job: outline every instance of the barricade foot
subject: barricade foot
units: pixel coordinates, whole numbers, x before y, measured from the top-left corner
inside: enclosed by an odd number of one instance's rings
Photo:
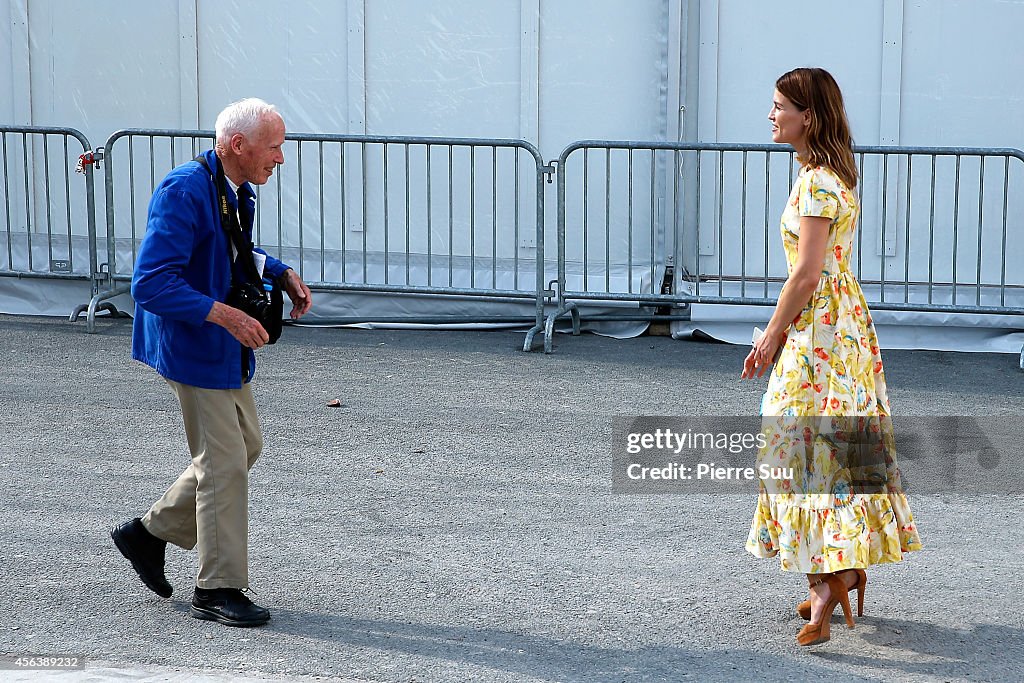
[[[72,314],[70,318],[70,322],[76,322],[83,309],[87,311],[86,326],[87,333],[91,334],[95,332],[95,324],[96,314],[98,310],[105,310],[109,312],[112,317],[120,317],[128,315],[119,311],[114,304],[106,300],[110,299],[130,291],[130,287],[126,286],[98,293],[93,296],[87,306],[78,306]]]
[[[526,352],[532,352],[534,347],[536,334],[541,331],[544,327],[536,325],[529,329],[524,342],[523,351]]]
[[[72,312],[69,317],[69,322],[73,323],[78,321],[79,316],[89,308],[89,304],[81,304],[76,306]]]
[[[547,318],[545,322],[544,349],[544,354],[549,354],[553,352],[553,335],[555,319],[560,314],[556,311]]]

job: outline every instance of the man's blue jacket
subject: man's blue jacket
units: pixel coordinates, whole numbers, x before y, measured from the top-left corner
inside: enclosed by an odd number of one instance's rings
[[[236,389],[242,386],[242,346],[226,329],[205,320],[215,301],[225,301],[231,282],[230,240],[221,225],[215,184],[210,174],[199,164],[191,161],[172,170],[155,190],[149,206],[147,231],[137,256],[131,290],[136,306],[133,328],[132,357],[151,366],[165,378],[184,384],[211,389]],[[289,267],[268,255],[264,272],[265,277],[280,277]],[[248,349],[248,371],[244,380],[249,382],[255,371],[255,354]],[[216,171],[219,160],[213,150],[204,153],[210,168]],[[237,209],[237,200],[228,187],[229,202]],[[242,227],[251,239],[251,223]]]

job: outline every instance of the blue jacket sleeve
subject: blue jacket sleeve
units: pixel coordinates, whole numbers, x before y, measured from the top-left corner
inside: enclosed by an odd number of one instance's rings
[[[172,184],[158,189],[151,202],[147,230],[138,254],[131,290],[134,300],[146,311],[156,315],[197,325],[202,325],[216,300],[196,290],[184,277],[198,237],[196,232],[201,229],[199,217],[201,209],[195,192],[186,192],[186,188]]]

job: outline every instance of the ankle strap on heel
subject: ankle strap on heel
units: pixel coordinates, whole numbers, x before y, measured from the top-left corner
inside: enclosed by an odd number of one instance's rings
[[[825,582],[835,574],[829,573],[823,574],[814,575],[812,579],[812,575],[808,575],[808,585],[810,589],[824,582]]]

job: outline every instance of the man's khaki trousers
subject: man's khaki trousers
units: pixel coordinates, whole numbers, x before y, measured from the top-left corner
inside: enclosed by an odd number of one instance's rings
[[[196,585],[201,588],[248,588],[247,538],[248,532],[248,472],[260,454],[263,443],[252,393],[248,383],[236,390],[211,390],[168,381],[180,404],[192,462],[141,520],[147,530],[157,537],[186,549],[198,546],[199,568]]]

